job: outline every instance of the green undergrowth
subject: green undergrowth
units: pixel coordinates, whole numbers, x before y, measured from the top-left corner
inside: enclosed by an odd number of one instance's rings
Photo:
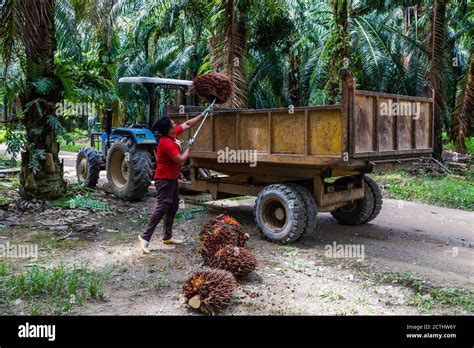
[[[0,265],[0,312],[7,314],[50,315],[58,315],[66,313],[75,306],[81,305],[88,301],[104,301],[103,278],[102,274],[85,266],[77,267],[69,267],[62,265],[52,268],[43,268],[36,264],[19,273],[14,272],[9,263],[2,261]]]
[[[409,174],[403,171],[391,172],[371,175],[379,185],[383,192],[384,197],[418,202],[451,208],[474,211],[474,170],[472,167],[463,177],[454,175],[445,175],[433,177],[427,174],[415,175]]]

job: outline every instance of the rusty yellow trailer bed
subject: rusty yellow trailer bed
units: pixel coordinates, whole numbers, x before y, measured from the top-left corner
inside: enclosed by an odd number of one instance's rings
[[[356,224],[368,222],[377,215],[381,204],[380,193],[375,183],[363,174],[371,171],[376,164],[406,161],[431,154],[433,146],[433,91],[426,87],[423,97],[418,97],[370,92],[355,89],[355,79],[349,71],[342,73],[342,96],[340,105],[251,110],[247,109],[216,109],[201,130],[191,153],[190,176],[181,184],[191,190],[208,191],[216,198],[244,194],[257,196],[256,220],[265,237],[275,241],[288,242],[296,239],[306,230],[314,228],[316,211],[331,211],[339,223]],[[199,109],[192,107],[177,108],[169,106],[167,115],[179,123],[194,116]],[[256,154],[256,163],[234,163],[239,154]],[[180,136],[185,141],[193,135],[191,130]],[[297,201],[300,206],[295,213],[291,205]],[[333,183],[325,180],[332,177],[341,177]],[[234,159],[226,156],[233,153]]]

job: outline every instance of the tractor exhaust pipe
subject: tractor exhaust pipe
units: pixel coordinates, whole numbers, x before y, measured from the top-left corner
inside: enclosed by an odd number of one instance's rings
[[[112,130],[112,106],[109,106],[109,107],[106,112],[106,126],[107,144],[106,148],[107,150],[110,146],[110,137]]]

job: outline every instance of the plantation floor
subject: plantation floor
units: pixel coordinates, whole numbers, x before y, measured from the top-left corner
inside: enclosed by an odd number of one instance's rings
[[[288,246],[279,246],[260,239],[253,220],[253,199],[207,202],[206,210],[193,214],[193,219],[181,219],[175,225],[175,235],[187,243],[172,250],[161,249],[158,244],[161,234],[161,224],[158,228],[151,245],[152,253],[144,256],[139,249],[136,236],[144,227],[155,203],[153,191],[141,202],[129,203],[114,200],[108,195],[105,181],[101,180],[94,197],[116,207],[119,211],[93,212],[85,210],[51,208],[42,214],[30,212],[6,217],[16,221],[18,225],[0,229],[0,243],[7,241],[18,244],[35,243],[41,248],[38,261],[8,259],[19,272],[33,262],[48,267],[60,264],[75,265],[86,264],[104,274],[105,302],[89,302],[72,310],[71,314],[108,315],[192,315],[183,304],[181,289],[186,278],[201,265],[202,259],[196,251],[199,245],[198,234],[202,225],[211,218],[222,213],[227,213],[238,219],[251,236],[247,247],[257,255],[259,265],[255,272],[241,282],[231,305],[223,314],[242,315],[295,315],[448,314],[473,314],[474,274],[474,236],[472,232],[474,213],[407,202],[387,199],[378,218],[369,224],[355,227],[341,226],[327,213],[320,213],[316,232]],[[355,244],[364,246],[365,256],[363,260],[327,257],[326,246],[334,244],[342,245]],[[63,154],[69,175],[74,176],[74,154]],[[207,196],[182,196],[185,200],[184,209],[191,209],[198,206],[188,202]],[[464,295],[459,295],[453,288],[467,289]],[[18,314],[29,314],[26,309]],[[58,224],[61,218],[66,226]],[[59,240],[71,233],[70,237]]]

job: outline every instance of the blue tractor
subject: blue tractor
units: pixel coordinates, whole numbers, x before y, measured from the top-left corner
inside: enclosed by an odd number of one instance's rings
[[[160,134],[155,134],[152,129],[155,116],[156,88],[158,87],[185,91],[192,86],[193,81],[143,77],[126,77],[119,79],[120,83],[142,84],[146,89],[148,93],[149,111],[148,126],[134,125],[123,128],[112,128],[112,112],[110,108],[106,114],[106,133],[91,133],[91,146],[82,148],[78,154],[76,164],[77,181],[91,188],[97,185],[101,169],[106,170],[108,182],[113,193],[118,197],[125,200],[137,200],[143,197],[150,186],[156,164],[155,154]],[[100,139],[100,151],[96,147],[96,138]]]

